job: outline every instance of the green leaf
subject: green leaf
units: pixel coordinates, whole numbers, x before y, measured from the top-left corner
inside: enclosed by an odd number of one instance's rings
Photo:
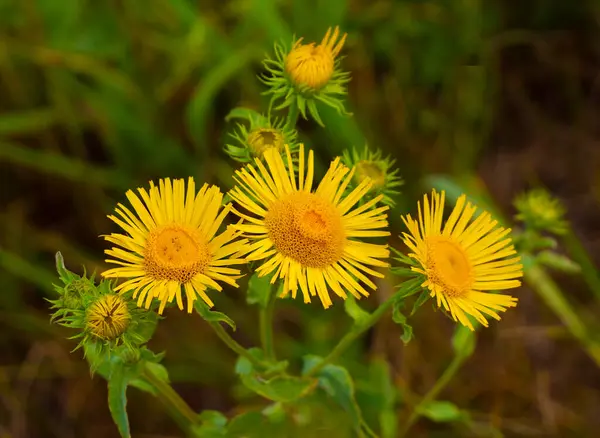
[[[46,130],[59,122],[60,118],[60,114],[53,108],[44,108],[8,113],[0,115],[0,136],[7,136],[19,134],[30,134],[34,132]]]
[[[567,257],[561,254],[556,253],[552,251],[542,251],[537,255],[536,260],[539,263],[552,269],[570,274],[577,274],[581,272],[581,267],[576,263]]]
[[[201,424],[192,428],[193,434],[195,436],[203,438],[215,438],[228,436],[226,434],[227,417],[218,411],[210,410],[205,410],[198,415],[198,418]]]
[[[425,289],[423,289],[421,293],[413,305],[413,307],[411,311],[410,316],[414,315],[415,312],[430,298],[431,294],[429,290]]]
[[[194,306],[195,309],[202,318],[209,322],[224,322],[230,326],[235,332],[237,326],[233,320],[223,313],[215,311],[211,311],[203,300],[199,299],[195,301]]]
[[[274,425],[271,424],[266,417],[259,412],[246,412],[235,417],[231,420],[227,428],[227,438],[256,438],[282,436],[281,433],[276,433]]]
[[[62,254],[59,250],[55,255],[55,261],[57,273],[58,273],[60,278],[65,284],[69,282],[73,277],[73,274],[65,267],[64,260]]]
[[[252,109],[248,108],[240,107],[236,107],[229,112],[226,116],[225,119],[226,122],[229,122],[234,119],[240,119],[249,121],[252,120],[264,120],[265,118],[263,115]]]
[[[154,375],[165,382],[169,383],[169,378],[167,369],[161,364],[152,362],[146,362],[142,365],[150,368]],[[150,384],[145,380],[140,378],[134,378],[130,380],[129,385],[154,395],[157,395],[156,391],[154,386]]]
[[[108,403],[110,412],[122,438],[131,438],[128,418],[126,410],[127,400],[126,395],[126,391],[128,383],[125,366],[121,365],[113,367],[108,382]]]
[[[350,374],[345,368],[337,365],[328,364],[320,370],[317,374],[319,386],[321,388],[347,412],[351,415],[356,430],[361,432],[361,427],[365,425],[360,407],[356,401],[354,383]],[[324,359],[313,355],[308,355],[304,357],[304,363],[302,373],[306,374],[314,367]]]
[[[461,325],[457,325],[452,340],[452,344],[455,355],[464,358],[471,356],[475,348],[476,341],[476,337],[475,333],[466,327]]]
[[[366,320],[370,317],[370,313],[369,313],[360,307],[357,301],[353,296],[349,295],[345,301],[344,299],[344,308],[346,312],[355,322],[355,324],[359,326],[364,324]]]
[[[460,420],[463,418],[463,414],[457,406],[450,402],[446,401],[432,401],[419,408],[420,413],[424,416],[436,422],[451,422]]]
[[[269,300],[269,297],[272,290],[273,286],[270,282],[270,277],[268,276],[259,277],[258,273],[255,272],[250,279],[248,284],[247,301],[248,304],[258,304],[260,307],[265,308]]]
[[[403,303],[401,302],[395,302],[393,306],[392,314],[392,318],[394,322],[402,326],[403,332],[402,337],[401,335],[401,339],[406,345],[412,339],[413,335],[413,330],[411,325],[407,323],[407,318],[401,311]]]
[[[240,357],[236,363],[235,368],[235,372],[239,375],[242,382],[247,388],[267,399],[277,402],[290,402],[305,396],[314,390],[317,385],[317,379],[282,375],[276,376],[269,379],[265,378],[255,370],[251,362],[245,357]],[[287,365],[287,361],[275,363],[267,372],[281,372]],[[250,349],[249,352],[259,359],[263,359],[261,350],[257,349]]]

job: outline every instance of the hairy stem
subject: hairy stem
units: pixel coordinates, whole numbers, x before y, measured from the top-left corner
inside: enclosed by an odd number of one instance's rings
[[[266,306],[260,308],[259,318],[261,343],[267,359],[275,362],[276,358],[274,347],[273,334],[273,317],[275,304],[277,297],[277,289],[271,285],[271,289],[269,293],[269,297]]]

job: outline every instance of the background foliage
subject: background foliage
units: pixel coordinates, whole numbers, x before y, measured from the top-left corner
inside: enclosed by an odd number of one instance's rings
[[[228,131],[235,127],[223,118],[235,106],[267,108],[256,77],[263,57],[277,39],[296,35],[319,40],[328,26],[339,24],[348,34],[343,67],[352,73],[349,102],[354,118],[341,119],[324,107],[321,112],[326,129],[301,120],[299,138],[315,150],[323,168],[331,156],[366,142],[394,156],[406,183],[391,217],[394,236],[400,232],[399,215],[413,209],[417,197],[433,185],[456,183],[507,217],[513,215],[512,198],[527,187],[544,185],[565,203],[573,229],[560,247],[586,264],[585,250],[600,262],[600,149],[597,130],[600,3],[596,1],[432,0],[242,0],[222,1],[158,0],[149,3],[132,0],[0,0],[0,437],[117,437],[106,403],[106,384],[98,377],[90,378],[88,367],[63,328],[50,325],[47,298],[52,294],[54,252],[60,250],[73,271],[103,269],[103,243],[98,236],[115,230],[105,216],[126,191],[160,177],[194,177],[231,188],[233,163],[221,151]],[[600,425],[599,371],[544,299],[526,285],[518,293],[520,305],[479,335],[476,350],[439,394],[440,404],[413,428],[410,436],[593,436]],[[406,347],[401,340],[402,328],[386,318],[341,359],[359,378],[355,383],[356,398],[368,423],[393,438],[397,417],[401,424],[454,358],[451,339],[455,324],[427,305],[411,321],[416,336]],[[265,405],[237,382],[233,358],[199,317],[170,310],[151,343],[154,351],[168,350],[164,361],[175,387],[195,410],[222,410],[227,416]],[[298,361],[308,352],[324,356],[350,325],[341,303],[327,311],[288,300],[277,304],[277,349]],[[598,333],[598,275],[592,266],[582,278],[554,274],[567,302],[592,333]],[[133,435],[137,437],[177,436],[179,432],[156,399],[131,389],[128,408]],[[228,289],[215,300],[239,325],[235,337],[244,345],[257,344],[256,314],[247,310],[242,292]],[[347,412],[332,404],[304,434],[348,436]],[[391,293],[391,278],[364,304],[369,310]]]

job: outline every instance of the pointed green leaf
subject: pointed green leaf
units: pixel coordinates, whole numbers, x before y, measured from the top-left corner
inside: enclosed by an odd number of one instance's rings
[[[413,305],[410,315],[411,316],[430,298],[431,294],[429,290],[425,289],[423,289],[421,293]]]
[[[227,438],[252,438],[275,437],[279,437],[284,436],[280,428],[270,422],[267,417],[259,412],[246,412],[235,417],[231,420],[227,428]]]
[[[355,390],[352,378],[346,369],[337,365],[328,364],[317,373],[319,386],[351,416],[353,420],[355,429],[360,432],[365,425],[361,411],[355,398]],[[303,376],[324,359],[320,357],[312,355],[308,355],[304,357],[304,363],[302,372]]]
[[[420,413],[424,416],[436,422],[451,422],[460,420],[463,418],[463,414],[457,406],[450,402],[446,401],[432,401],[419,408]]]
[[[581,267],[576,263],[567,257],[561,254],[546,250],[539,253],[536,257],[537,262],[554,270],[560,271],[569,274],[576,274],[581,272]]]
[[[201,424],[192,428],[193,434],[195,436],[203,438],[212,438],[227,437],[226,433],[227,417],[218,411],[210,410],[205,410],[198,415],[198,418]]]
[[[412,339],[413,335],[413,330],[411,325],[407,323],[407,319],[405,315],[401,311],[402,306],[402,302],[395,302],[393,306],[392,317],[393,321],[398,324],[402,326],[403,332],[402,337],[401,335],[401,339],[406,345]]]
[[[260,277],[256,271],[250,279],[248,285],[247,300],[248,304],[258,304],[260,307],[265,308],[269,300],[269,297],[272,290],[273,286],[270,282],[270,276],[266,276]]]
[[[194,306],[195,309],[201,317],[207,321],[212,322],[224,322],[230,326],[235,332],[237,326],[233,320],[223,313],[215,311],[211,311],[203,300],[199,299],[195,301]]]
[[[108,382],[108,403],[110,412],[122,438],[131,438],[128,418],[126,410],[127,401],[126,392],[128,381],[125,367],[122,365],[113,367]]]
[[[347,314],[354,320],[356,325],[359,326],[365,323],[365,321],[369,319],[370,315],[369,313],[360,307],[357,301],[353,296],[349,295],[345,301],[344,299],[344,308]]]
[[[249,121],[254,119],[257,120],[265,119],[261,114],[254,110],[249,108],[240,107],[236,107],[229,112],[225,117],[225,121],[228,122],[234,119],[240,119]]]
[[[267,399],[277,402],[290,402],[303,397],[313,391],[317,384],[317,380],[312,378],[301,378],[292,376],[282,375],[276,376],[269,379],[262,377],[254,368],[249,360],[245,357],[240,357],[236,363],[235,368],[235,372],[239,375],[242,382],[247,388]],[[287,360],[273,365],[273,367],[268,369],[266,373],[280,372],[287,367]],[[262,351],[258,349],[252,349],[248,351],[258,359],[263,360]]]

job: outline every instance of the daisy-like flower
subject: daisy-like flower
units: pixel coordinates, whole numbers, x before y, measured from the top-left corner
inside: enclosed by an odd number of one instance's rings
[[[280,153],[284,152],[284,145],[288,144],[292,152],[296,152],[298,148],[296,141],[297,134],[296,130],[287,128],[283,120],[272,120],[257,113],[256,114],[247,110],[245,120],[249,121],[249,128],[245,124],[237,123],[237,130],[229,135],[235,140],[237,144],[225,144],[225,151],[231,158],[239,162],[246,163],[250,162],[255,158],[261,158],[266,150],[270,148],[274,148]]]
[[[394,197],[401,193],[396,189],[403,185],[403,180],[398,174],[398,169],[393,169],[395,162],[390,156],[383,158],[381,150],[372,151],[365,145],[364,149],[360,153],[355,147],[351,150],[345,150],[343,154],[343,161],[345,165],[356,168],[352,186],[359,185],[365,178],[370,178],[373,183],[372,187],[367,197],[369,199],[379,195],[384,195],[381,202],[392,207],[395,205]]]
[[[341,97],[347,93],[345,85],[350,79],[350,74],[342,71],[339,66],[340,59],[338,56],[345,42],[347,34],[340,35],[339,27],[329,28],[320,44],[313,43],[303,44],[303,38],[292,42],[291,50],[280,44],[275,44],[275,59],[268,58],[262,63],[271,76],[259,78],[270,88],[264,93],[272,95],[271,105],[280,100],[284,101],[275,109],[281,109],[292,106],[297,107],[304,119],[307,119],[306,110],[321,125],[323,125],[316,106],[317,100],[335,109],[341,114],[347,115]]]
[[[442,228],[445,192],[437,193],[433,190],[431,202],[425,194],[423,202],[423,210],[418,204],[418,222],[409,215],[402,218],[410,233],[403,233],[403,240],[412,252],[408,256],[417,262],[411,269],[424,277],[423,287],[428,288],[432,297],[436,297],[438,306],[448,311],[454,320],[473,330],[473,326],[467,315],[473,316],[478,322],[487,327],[488,322],[484,315],[500,320],[498,313],[516,305],[517,299],[511,296],[486,292],[520,287],[521,283],[518,279],[523,276],[522,264],[508,235],[511,230],[497,226],[497,221],[492,219],[489,213],[483,212],[469,224],[477,208],[467,201],[465,194],[459,197],[454,209]]]
[[[387,245],[367,243],[356,238],[388,236],[386,206],[375,208],[382,197],[377,197],[357,208],[351,209],[368,191],[373,183],[365,180],[347,196],[343,195],[355,172],[341,164],[339,158],[335,159],[315,191],[313,191],[314,159],[313,152],[309,151],[308,160],[304,159],[304,147],[300,145],[296,174],[290,151],[286,147],[287,169],[282,157],[271,149],[265,152],[266,167],[260,160],[255,160],[256,166],[248,165],[237,171],[235,178],[237,185],[229,194],[242,207],[251,214],[233,211],[250,223],[235,226],[254,242],[247,247],[247,260],[265,260],[256,272],[261,276],[272,274],[271,283],[284,278],[282,297],[290,293],[295,298],[299,287],[306,303],[311,302],[311,296],[317,295],[325,309],[331,305],[330,290],[343,299],[347,298],[347,292],[358,298],[369,295],[363,284],[374,290],[376,286],[366,275],[384,276],[368,266],[387,267],[388,263],[382,260],[390,257]]]
[[[163,312],[165,305],[176,299],[179,308],[183,310],[182,289],[185,293],[188,313],[192,311],[194,302],[199,295],[208,306],[212,307],[213,303],[206,293],[208,287],[221,291],[222,287],[217,280],[237,287],[236,279],[240,278],[240,270],[229,267],[247,262],[236,255],[244,249],[247,239],[237,239],[241,233],[230,227],[218,235],[217,231],[230,210],[230,204],[221,209],[223,195],[218,187],[206,184],[196,193],[194,179],[189,177],[186,192],[184,180],[160,179],[158,188],[151,181],[149,192],[142,188],[138,188],[139,198],[131,189],[126,195],[134,210],[135,214],[120,203],[115,210],[118,216],[107,216],[123,229],[127,234],[112,234],[103,238],[119,246],[105,251],[112,259],[105,260],[122,266],[101,273],[106,278],[124,278],[129,279],[116,287],[115,292],[132,290],[139,306],[149,307],[154,297],[160,301],[159,314]]]

